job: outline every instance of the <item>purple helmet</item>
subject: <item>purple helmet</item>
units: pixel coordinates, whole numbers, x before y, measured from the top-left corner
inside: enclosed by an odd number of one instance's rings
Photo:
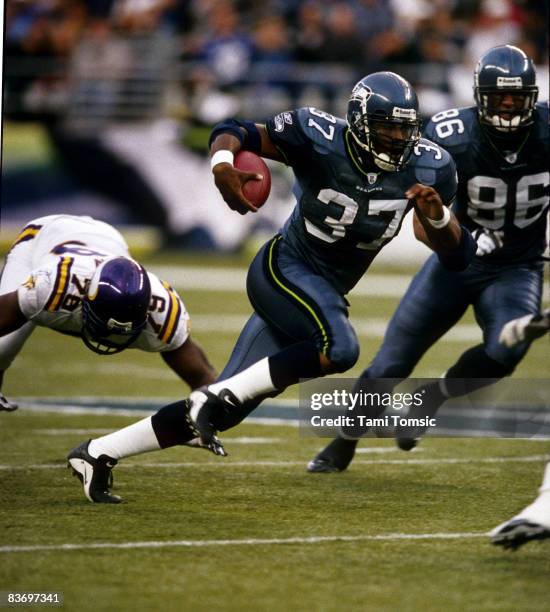
[[[87,292],[82,301],[82,338],[87,347],[99,354],[112,354],[120,352],[134,342],[146,325],[149,306],[151,298],[151,287],[147,273],[143,267],[128,257],[114,257],[106,260],[98,266],[89,284]]]

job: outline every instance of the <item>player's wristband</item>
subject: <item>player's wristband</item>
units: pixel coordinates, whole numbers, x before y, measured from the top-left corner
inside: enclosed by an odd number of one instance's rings
[[[211,159],[211,170],[217,165],[221,163],[229,163],[232,167],[234,160],[234,155],[232,151],[226,150],[220,150],[215,152]]]
[[[451,214],[448,208],[444,206],[443,209],[443,218],[436,220],[425,217],[428,222],[433,228],[437,229],[441,229],[447,226],[451,218]]]

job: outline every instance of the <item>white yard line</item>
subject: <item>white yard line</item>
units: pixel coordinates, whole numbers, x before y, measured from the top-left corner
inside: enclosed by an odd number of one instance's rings
[[[51,397],[43,399],[27,397],[21,397],[17,399],[21,409],[16,413],[18,417],[25,416],[25,413],[33,412],[46,413],[51,412],[75,416],[84,415],[107,416],[127,416],[131,417],[150,416],[157,411],[145,408],[120,408],[114,407],[119,403],[133,403],[137,406],[147,405],[147,403],[167,405],[174,400],[167,398],[151,398],[147,400],[140,398],[104,398],[105,405],[97,404],[98,398],[75,397],[71,399],[77,405],[66,405],[67,398],[61,398]],[[246,418],[245,424],[298,427],[299,419],[292,419],[250,416]],[[285,399],[270,399],[268,403],[272,405],[280,405],[285,408],[298,408],[299,400]],[[93,406],[78,406],[82,403],[85,404],[93,401]],[[64,402],[59,404],[55,401]],[[42,403],[46,401],[51,403]]]
[[[468,464],[521,463],[540,462],[548,460],[548,455],[536,455],[509,457],[452,458],[428,459],[392,459],[370,460],[356,459],[353,464],[366,465],[439,465]],[[117,469],[151,468],[156,469],[199,468],[215,468],[266,467],[284,467],[305,466],[306,461],[261,461],[234,461],[219,459],[218,461],[200,462],[157,462],[123,463],[119,465]],[[66,467],[66,463],[54,463],[50,464],[39,464],[17,465],[0,464],[0,470],[8,471],[39,470],[61,469]],[[227,447],[231,446],[228,441]]]
[[[239,333],[248,319],[248,315],[231,315],[223,313],[217,314],[196,314],[192,316],[192,327],[194,331],[218,333]],[[383,338],[390,318],[369,318],[351,316],[351,321],[354,328],[360,336]],[[474,324],[458,324],[443,336],[442,341],[455,342],[470,342],[480,340],[482,335],[479,327]]]
[[[27,432],[42,435],[56,436],[71,435],[80,435],[85,436],[110,434],[111,433],[116,430],[112,428],[106,429],[102,429],[90,428],[86,429],[74,428],[60,428],[58,429],[36,429],[26,430]],[[244,436],[231,438],[225,438],[231,441],[231,444],[251,445],[256,444],[275,444],[281,442],[282,438]]]
[[[51,404],[41,404],[27,403],[24,399],[19,401],[20,409],[16,414],[19,415],[28,412],[38,412],[42,413],[46,412],[61,413],[65,415],[87,415],[110,416],[127,416],[132,417],[149,416],[155,413],[155,410],[145,409],[131,409],[113,408],[107,405],[108,398],[105,406],[93,406],[87,407],[71,406]],[[171,401],[167,397],[166,404]],[[142,402],[135,402],[138,405]]]
[[[476,532],[459,532],[457,533],[425,533],[421,534],[409,533],[395,533],[372,535],[311,536],[307,537],[272,538],[256,538],[221,540],[195,540],[115,542],[48,544],[40,545],[12,546],[0,546],[0,553],[88,550],[95,549],[121,549],[187,547],[234,546],[274,545],[317,544],[341,542],[382,541],[424,540],[455,540],[488,537],[488,533]]]
[[[356,448],[355,453],[358,454],[382,454],[398,452],[399,450],[395,445],[390,447],[362,447]],[[419,452],[424,452],[425,449],[416,447],[418,448],[413,449],[415,454]]]
[[[54,413],[61,413],[65,415],[78,416],[83,415],[106,416],[114,416],[141,417],[150,416],[154,414],[157,410],[141,409],[135,409],[113,408],[108,406],[86,407],[60,405],[50,404],[51,405],[27,403],[25,399],[19,401],[21,408],[17,414],[22,416],[25,412]],[[274,418],[268,417],[253,417],[247,417],[245,424],[250,425],[279,426],[285,426],[297,428],[299,425],[299,420],[295,419]],[[170,403],[168,397],[165,401],[166,404]]]
[[[209,268],[186,266],[151,265],[147,268],[173,285],[181,287],[185,290],[195,290],[225,292],[231,291],[236,292],[245,292],[247,270],[243,268]],[[412,278],[413,274],[391,274],[367,273],[352,291],[351,296],[394,297],[402,297]]]

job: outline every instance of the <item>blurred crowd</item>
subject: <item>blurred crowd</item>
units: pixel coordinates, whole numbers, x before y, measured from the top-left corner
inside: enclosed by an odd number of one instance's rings
[[[471,68],[481,53],[496,43],[515,43],[542,65],[547,62],[547,0],[217,0],[6,0],[5,49],[8,111],[14,113],[47,107],[54,109],[76,100],[74,82],[86,81],[83,93],[107,105],[121,90],[113,85],[117,77],[127,80],[122,92],[128,94],[128,80],[134,80],[134,92],[142,92],[135,82],[155,81],[154,76],[181,83],[188,104],[200,99],[198,111],[206,121],[218,119],[222,98],[204,102],[206,92],[233,93],[253,84],[256,99],[266,88],[276,107],[279,93],[292,103],[299,102],[306,87],[315,87],[330,108],[340,90],[368,72],[396,67],[416,84],[445,94],[452,88],[447,68],[462,64]],[[67,64],[71,67],[72,89],[66,87]]]
[[[233,115],[259,120],[285,109],[304,105],[317,106],[342,117],[352,84],[367,73],[383,69],[394,70],[410,80],[419,94],[421,110],[425,117],[446,108],[472,104],[472,71],[479,56],[493,45],[508,43],[519,45],[538,64],[542,99],[547,98],[547,0],[7,0],[5,15],[4,82],[4,118],[13,121],[40,121],[55,153],[56,162],[70,180],[95,198],[122,207],[130,221],[159,227],[166,245],[236,247],[251,231],[250,223],[270,224],[276,228],[292,206],[288,176],[275,182],[267,213],[239,218],[221,206],[214,210],[208,203],[219,201],[204,158],[209,129],[215,122]],[[47,181],[35,180],[22,170],[3,175],[3,209],[22,210],[23,204],[45,200],[43,213],[70,211],[86,200],[53,200],[51,169]],[[279,164],[272,172],[284,174]]]

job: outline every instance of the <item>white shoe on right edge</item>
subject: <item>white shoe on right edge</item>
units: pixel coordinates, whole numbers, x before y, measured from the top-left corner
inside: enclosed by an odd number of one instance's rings
[[[489,533],[493,544],[501,546],[507,549],[515,550],[524,544],[531,541],[550,538],[550,491],[545,490],[541,492],[537,499],[520,513],[511,519],[498,526]]]

